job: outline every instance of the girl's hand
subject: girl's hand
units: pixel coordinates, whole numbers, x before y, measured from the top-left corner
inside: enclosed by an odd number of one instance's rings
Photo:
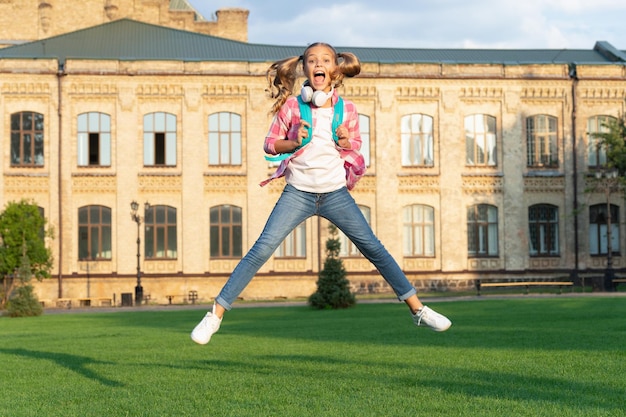
[[[308,129],[310,126],[308,122],[304,120],[301,119],[298,128],[296,138],[299,147],[302,143],[303,139],[306,139],[308,136]]]
[[[346,149],[351,149],[351,145],[349,141],[349,132],[348,130],[345,126],[341,125],[336,129],[336,135],[338,138],[338,144],[341,148]]]

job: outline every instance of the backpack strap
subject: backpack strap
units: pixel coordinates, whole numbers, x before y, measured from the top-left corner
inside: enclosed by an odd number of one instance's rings
[[[298,150],[307,145],[312,140],[312,130],[313,122],[311,106],[302,100],[301,96],[297,96],[300,114],[300,118],[308,123],[307,132],[307,137],[302,140],[302,144],[296,148],[291,152],[283,153],[273,156],[265,156],[265,160],[272,162],[279,162],[289,157]],[[338,138],[336,134],[336,131],[343,121],[343,99],[339,96],[334,108],[334,115],[332,123],[332,130],[333,140],[338,144]]]

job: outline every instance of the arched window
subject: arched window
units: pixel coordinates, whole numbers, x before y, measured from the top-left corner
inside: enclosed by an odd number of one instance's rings
[[[44,115],[39,113],[27,111],[11,114],[11,166],[44,166]]]
[[[79,166],[111,166],[111,126],[110,117],[108,114],[96,112],[81,113],[77,118],[78,130],[77,148],[78,162]]]
[[[433,117],[421,114],[404,115],[401,119],[402,166],[434,166],[434,160],[433,125]]]
[[[78,208],[78,257],[80,261],[95,260],[110,260],[112,256],[112,248],[111,209],[107,207],[98,205],[91,205]]]
[[[494,206],[483,204],[468,207],[467,212],[467,225],[468,253],[469,257],[498,256],[498,209]]]
[[[176,166],[177,157],[176,152],[177,143],[176,126],[177,122],[176,115],[162,112],[148,113],[144,117],[143,129],[144,131],[144,166]]]
[[[228,205],[214,206],[210,210],[210,254],[211,258],[234,258],[242,256],[242,211],[240,207]]]
[[[601,139],[595,136],[595,134],[602,133],[606,133],[609,131],[608,124],[616,121],[616,117],[599,115],[591,117],[587,120],[588,166],[592,168],[600,167],[606,165],[606,149],[601,143]]]
[[[434,211],[433,207],[417,204],[403,208],[403,252],[404,256],[416,256],[431,257],[435,256],[434,216]]]
[[[173,207],[162,205],[151,205],[145,211],[145,259],[177,259],[177,209]]]
[[[530,246],[529,250],[531,256],[554,256],[559,254],[559,226],[558,207],[552,205],[542,204],[538,204],[529,207],[528,215],[529,229],[529,240]]]
[[[535,168],[555,168],[559,166],[558,156],[557,133],[557,118],[546,115],[536,115],[527,118],[526,122],[527,148],[527,166]]]
[[[466,163],[470,166],[493,166],[497,165],[496,154],[497,139],[496,134],[496,118],[485,114],[473,114],[475,115],[466,116],[464,121],[466,152]]]
[[[209,165],[242,165],[242,133],[241,116],[235,113],[225,112],[220,112],[209,115],[208,123],[209,129],[208,148],[209,158]]]
[[[611,237],[610,236],[612,254],[619,255],[620,249],[620,220],[619,206],[610,204],[610,219],[606,204],[599,204],[590,206],[589,213],[589,250],[591,255],[608,255],[608,231],[610,223]]]

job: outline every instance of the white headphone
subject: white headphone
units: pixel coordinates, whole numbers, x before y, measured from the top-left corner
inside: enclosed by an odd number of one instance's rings
[[[335,88],[331,86],[331,90],[327,93],[323,91],[314,91],[307,81],[305,81],[302,86],[301,91],[301,96],[302,100],[306,103],[312,102],[316,107],[320,107],[324,105],[328,99],[332,97]]]

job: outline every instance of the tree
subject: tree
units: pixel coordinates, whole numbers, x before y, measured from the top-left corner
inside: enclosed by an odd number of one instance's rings
[[[592,133],[592,137],[599,139],[599,143],[606,152],[606,168],[612,168],[617,169],[619,177],[626,177],[626,115],[622,114],[617,118],[612,118],[602,125],[606,131]]]
[[[16,290],[28,286],[32,278],[39,280],[49,277],[53,260],[50,249],[45,246],[45,237],[53,237],[52,229],[46,229],[46,221],[40,213],[37,205],[24,199],[19,202],[9,202],[5,209],[0,215],[0,276],[3,282],[0,300],[0,307],[4,307],[9,299],[29,294],[29,290]],[[32,296],[32,286],[30,292]]]
[[[356,302],[354,294],[350,293],[349,282],[346,277],[346,271],[343,265],[343,261],[339,257],[341,243],[337,236],[337,227],[331,223],[328,228],[330,236],[326,242],[326,251],[327,257],[324,263],[324,268],[320,271],[317,283],[317,291],[309,297],[309,303],[312,307],[320,309],[330,309],[347,308],[353,306]]]

